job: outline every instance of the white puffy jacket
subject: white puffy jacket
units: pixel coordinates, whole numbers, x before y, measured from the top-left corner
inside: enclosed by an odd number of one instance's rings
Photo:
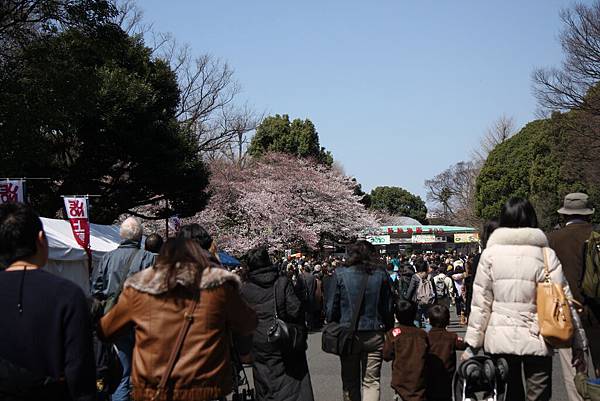
[[[550,275],[554,283],[562,283],[567,298],[572,298],[569,286],[563,274],[562,267],[554,251],[548,247],[546,235],[540,229],[524,228],[498,228],[490,237],[486,248],[481,257],[474,283],[472,307],[465,342],[474,348],[483,348],[487,353],[500,354],[547,356],[553,352],[539,333],[536,305],[537,283],[544,281],[544,248],[547,252]],[[573,319],[576,325],[575,336],[576,346],[583,343],[579,319]]]

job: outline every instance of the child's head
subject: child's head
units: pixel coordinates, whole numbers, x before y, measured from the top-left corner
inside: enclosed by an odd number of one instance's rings
[[[445,328],[449,325],[450,321],[450,314],[449,310],[446,306],[442,305],[435,305],[430,308],[429,309],[428,313],[431,326],[435,328]]]
[[[396,317],[399,323],[403,325],[410,326],[414,325],[414,322],[416,318],[417,309],[415,304],[411,302],[404,300],[400,300],[396,302],[395,311]]]

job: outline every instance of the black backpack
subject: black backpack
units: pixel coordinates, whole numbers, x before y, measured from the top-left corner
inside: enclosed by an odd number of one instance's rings
[[[123,369],[116,350],[113,344],[107,343],[100,340],[94,332],[93,338],[93,342],[96,365],[96,387],[98,394],[105,396],[113,394],[116,390],[122,378]]]
[[[121,364],[116,350],[113,344],[102,341],[98,338],[95,329],[92,334],[93,346],[96,368],[96,388],[100,400],[107,399],[109,395],[113,394],[116,390],[122,378],[123,368]],[[93,298],[90,301],[90,310],[93,321],[97,321],[102,317],[105,303]]]

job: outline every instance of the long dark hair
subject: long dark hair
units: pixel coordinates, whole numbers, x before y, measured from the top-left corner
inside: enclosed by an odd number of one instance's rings
[[[506,202],[502,209],[499,223],[500,227],[515,228],[538,228],[538,224],[537,215],[533,206],[527,199],[518,197],[513,197]]]
[[[171,238],[162,246],[153,269],[163,270],[167,270],[167,286],[169,291],[174,289],[178,285],[177,280],[177,270],[186,268],[191,270],[194,275],[192,283],[188,284],[190,289],[196,289],[200,285],[203,271],[209,264],[199,244],[194,240],[183,238]]]
[[[368,273],[372,272],[378,264],[376,248],[369,242],[364,240],[358,240],[348,248],[349,256],[345,263],[346,267],[355,266],[364,270]]]
[[[496,218],[492,218],[485,223],[483,227],[481,239],[481,248],[484,249],[487,247],[487,243],[491,235],[499,226],[499,220]]]

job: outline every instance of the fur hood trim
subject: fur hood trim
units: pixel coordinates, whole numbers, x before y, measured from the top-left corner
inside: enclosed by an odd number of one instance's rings
[[[156,295],[164,294],[168,291],[167,280],[167,270],[158,268],[154,266],[133,275],[126,280],[124,286],[133,288],[141,292]],[[216,288],[221,286],[228,282],[232,283],[238,289],[241,284],[240,278],[236,275],[222,268],[214,267],[206,267],[203,271],[201,281],[199,288],[203,290],[208,289]],[[196,268],[193,264],[181,264],[176,271],[176,282],[181,285],[188,288],[194,285]]]
[[[549,246],[547,238],[542,230],[533,228],[498,228],[490,236],[487,246],[490,247],[494,245],[527,245],[541,247],[547,247]]]

